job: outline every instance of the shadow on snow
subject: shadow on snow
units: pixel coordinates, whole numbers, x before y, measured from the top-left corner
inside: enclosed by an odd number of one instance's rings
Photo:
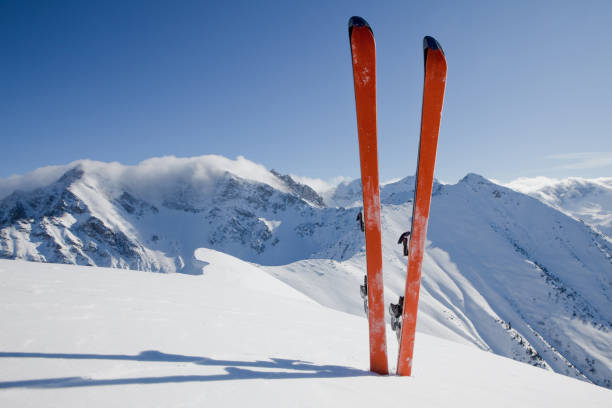
[[[158,351],[144,351],[137,355],[46,353],[8,352],[0,352],[0,358],[33,358],[86,360],[90,359],[103,360],[120,360],[150,362],[185,362],[208,366],[224,366],[226,372],[222,374],[204,375],[182,375],[170,376],[108,379],[94,379],[82,377],[67,377],[0,382],[0,389],[19,388],[63,388],[97,386],[198,382],[237,380],[261,379],[333,378],[367,376],[376,375],[370,372],[344,366],[328,365],[320,365],[298,360],[272,358],[266,361],[247,361],[219,360],[205,357],[189,356],[163,353]],[[242,367],[265,369],[290,370],[292,371],[259,371]]]

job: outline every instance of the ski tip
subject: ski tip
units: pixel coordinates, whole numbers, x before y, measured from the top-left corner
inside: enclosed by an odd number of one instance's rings
[[[354,16],[350,18],[348,24],[349,34],[350,36],[354,27],[365,27],[371,32],[373,31],[372,30],[366,20],[361,17],[357,16]]]
[[[430,36],[425,36],[423,42],[423,47],[425,52],[428,50],[436,51],[437,50],[441,51],[443,55],[445,53],[444,52],[440,44],[439,44],[437,40]]]

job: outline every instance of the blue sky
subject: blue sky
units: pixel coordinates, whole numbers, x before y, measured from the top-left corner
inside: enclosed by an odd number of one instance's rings
[[[25,173],[41,166],[61,164],[84,158],[133,164],[153,156],[219,154],[233,159],[239,155],[281,172],[323,179],[360,176],[347,22],[351,15],[362,15],[373,28],[377,41],[379,160],[382,181],[415,173],[423,79],[422,36],[432,35],[442,44],[449,64],[447,87],[435,177],[452,183],[472,171],[504,182],[520,177],[612,176],[612,1],[278,1],[35,1],[1,0],[0,5],[0,177]]]

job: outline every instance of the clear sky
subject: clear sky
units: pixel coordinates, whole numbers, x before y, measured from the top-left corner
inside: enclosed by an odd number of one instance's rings
[[[67,163],[82,158],[133,164],[153,156],[219,154],[233,159],[239,155],[281,172],[322,179],[359,176],[354,100],[347,22],[351,15],[363,16],[371,24],[377,41],[379,157],[382,181],[415,173],[423,76],[422,37],[432,35],[443,45],[448,63],[447,91],[440,135],[436,178],[452,183],[471,171],[502,181],[528,176],[612,176],[612,1],[203,1],[54,1],[0,0],[0,177],[25,173],[41,166]]]

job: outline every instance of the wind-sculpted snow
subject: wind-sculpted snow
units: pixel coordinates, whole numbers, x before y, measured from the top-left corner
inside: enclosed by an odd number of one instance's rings
[[[365,269],[364,238],[356,220],[362,202],[360,180],[340,184],[325,200],[308,186],[242,158],[232,161],[214,155],[188,159],[165,158],[148,160],[136,166],[83,161],[70,166],[50,168],[54,181],[42,170],[0,182],[0,257],[34,261],[103,266],[161,272],[202,273],[203,262],[194,255],[198,248],[210,248],[259,265],[274,276],[327,307],[362,316],[364,308],[358,291]],[[418,330],[612,388],[612,240],[597,230],[533,198],[471,174],[455,185],[434,184],[418,316]],[[396,239],[411,226],[414,176],[381,186],[384,278],[386,305],[404,292],[406,260]]]

